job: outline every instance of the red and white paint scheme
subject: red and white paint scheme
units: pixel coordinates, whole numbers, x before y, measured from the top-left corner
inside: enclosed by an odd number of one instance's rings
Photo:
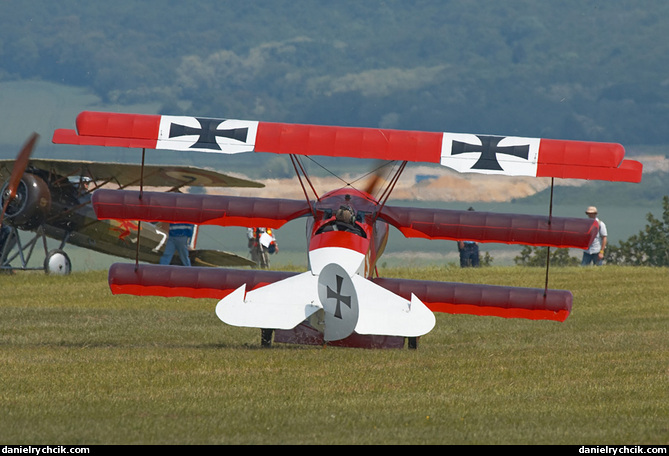
[[[175,116],[111,113],[84,111],[76,118],[76,130],[62,129],[54,131],[53,143],[207,152],[226,154],[250,152],[341,157],[354,157],[364,159],[403,160],[412,162],[435,163],[463,172],[506,175],[586,179],[637,182],[641,181],[642,165],[638,161],[624,159],[625,151],[621,144],[532,138],[350,127],[326,126]]]
[[[386,203],[398,176],[408,161],[426,161],[468,171],[526,175],[545,173],[625,181],[640,181],[641,164],[624,159],[624,149],[620,145],[471,135],[459,135],[383,130],[198,119],[196,124],[183,117],[88,113],[79,115],[76,130],[56,130],[53,142],[230,153],[258,151],[290,154],[300,179],[299,155],[336,155],[404,161],[379,199],[370,188],[359,190],[350,186],[300,200],[120,190],[100,190],[93,193],[92,202],[98,218],[174,222],[226,226],[264,226],[277,229],[294,219],[306,218],[309,269],[303,272],[167,266],[117,263],[110,268],[109,283],[113,293],[219,299],[215,313],[224,322],[234,326],[254,327],[273,331],[275,342],[365,347],[403,347],[407,338],[411,345],[436,325],[435,313],[444,313],[564,321],[571,311],[573,297],[569,290],[481,285],[378,277],[376,265],[384,250],[392,226],[405,236],[439,240],[457,240],[586,249],[597,232],[596,221],[590,219],[392,206]],[[518,166],[511,164],[512,160],[526,161]]]

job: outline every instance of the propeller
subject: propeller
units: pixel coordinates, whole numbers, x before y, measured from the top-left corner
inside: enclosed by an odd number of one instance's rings
[[[366,178],[364,192],[378,198],[376,194],[382,186],[388,182],[392,170],[392,166],[396,161],[380,160],[376,160],[371,171],[361,178],[360,179]]]
[[[2,224],[7,208],[16,196],[19,184],[27,167],[29,160],[39,136],[37,133],[32,133],[17,156],[8,183],[2,196],[4,203],[0,217],[0,227]]]

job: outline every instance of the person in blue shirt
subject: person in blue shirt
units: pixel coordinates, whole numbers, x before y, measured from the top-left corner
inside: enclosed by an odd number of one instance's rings
[[[178,252],[181,262],[185,266],[191,266],[189,255],[189,245],[194,232],[194,225],[183,223],[170,223],[168,237],[166,243],[165,250],[160,260],[160,264],[167,265],[171,263],[175,251]]]

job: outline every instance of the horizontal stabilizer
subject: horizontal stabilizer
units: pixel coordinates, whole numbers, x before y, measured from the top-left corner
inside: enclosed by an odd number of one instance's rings
[[[359,298],[365,305],[360,305],[358,320],[355,331],[359,334],[391,335],[409,337],[419,337],[432,330],[436,322],[435,316],[429,308],[414,295],[402,297],[375,283],[355,274],[352,278]]]
[[[308,202],[296,200],[192,194],[168,192],[147,192],[100,189],[93,193],[92,203],[98,219],[136,220],[158,222],[189,223],[201,225],[238,226],[260,226],[279,228],[287,222],[311,212]]]
[[[439,132],[431,132],[352,127],[327,126],[176,116],[110,113],[83,111],[76,118],[76,130],[62,129],[54,131],[53,143],[193,151],[226,154],[257,152],[408,161],[439,164],[462,173],[476,173],[518,176],[551,177],[637,182],[641,180],[642,168],[641,163],[624,159],[625,151],[621,144],[609,143]]]
[[[571,292],[566,290],[546,290],[542,289],[456,283],[382,278],[374,278],[375,283],[405,298],[409,298],[412,294],[418,297],[431,311],[455,314],[465,314],[483,316],[496,316],[510,318],[519,318],[535,320],[545,320],[564,321],[571,311],[573,297]]]
[[[282,280],[297,274],[290,272],[255,270],[243,270],[200,267],[192,267],[120,263],[115,263],[110,267],[108,277],[109,285],[113,294],[123,294],[143,296],[181,297],[221,299],[243,285],[249,290]]]
[[[504,214],[485,212],[385,206],[380,213],[380,218],[397,228],[407,237],[449,240],[465,240],[501,243],[587,249],[597,233],[597,221],[586,218],[567,218],[516,214]]]
[[[285,279],[279,282],[247,292],[245,285],[240,286],[237,290],[220,300],[216,307],[216,315],[224,322],[233,326],[276,329],[292,329],[322,308],[317,293],[314,276],[308,271]]]

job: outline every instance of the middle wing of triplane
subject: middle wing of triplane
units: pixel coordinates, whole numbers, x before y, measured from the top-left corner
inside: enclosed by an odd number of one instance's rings
[[[379,218],[398,228],[407,237],[452,240],[468,239],[473,241],[586,249],[596,234],[596,222],[590,219],[555,217],[527,215],[385,206],[380,210]],[[141,192],[103,189],[93,193],[92,203],[98,219],[118,219],[190,223],[201,225],[240,226],[263,226],[279,228],[289,221],[310,214],[309,202],[298,200],[151,192]]]

